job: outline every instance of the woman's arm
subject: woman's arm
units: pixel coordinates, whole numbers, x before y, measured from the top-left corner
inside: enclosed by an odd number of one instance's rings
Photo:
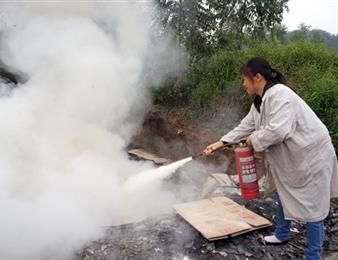
[[[256,108],[252,105],[250,110],[248,114],[247,114],[245,118],[243,118],[239,125],[225,135],[221,138],[221,141],[226,142],[234,142],[239,141],[248,137],[255,129],[255,125],[253,113]]]
[[[295,111],[291,108],[291,104],[288,98],[283,97],[281,98],[274,98],[266,108],[266,112],[267,124],[261,129],[253,132],[249,138],[255,151],[259,152],[264,150],[270,146],[274,144],[280,143],[290,136],[293,131],[295,127],[294,120],[295,122]]]

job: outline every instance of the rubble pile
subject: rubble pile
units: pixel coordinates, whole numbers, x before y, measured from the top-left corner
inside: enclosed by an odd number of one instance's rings
[[[338,199],[334,199],[336,200],[332,200],[329,214],[325,222],[326,235],[326,239],[324,243],[325,249],[329,254],[332,253],[337,257],[334,259],[338,259]]]
[[[272,232],[275,228],[271,227],[250,233],[212,242],[206,241],[197,231],[175,213],[174,213],[169,215],[164,215],[137,223],[108,228],[104,237],[98,241],[94,241],[87,245],[76,255],[74,259],[79,260],[110,259],[216,259],[302,259],[303,253],[306,246],[306,231],[304,223],[298,223],[294,222],[291,229],[292,233],[290,241],[286,244],[278,245],[265,245],[263,242],[263,236]],[[326,234],[324,246],[324,255],[325,259],[336,259],[338,250],[338,238],[337,223],[338,202],[333,200],[331,212],[329,216],[325,222]],[[232,195],[231,199],[253,211],[269,219],[274,223],[276,218],[275,213],[276,198],[265,200],[261,199],[249,201],[245,201],[239,195]]]

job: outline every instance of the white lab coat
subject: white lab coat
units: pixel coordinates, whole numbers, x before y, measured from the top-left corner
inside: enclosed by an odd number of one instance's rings
[[[221,138],[222,141],[230,142],[240,140],[252,134],[252,144],[256,152],[265,151],[268,172],[272,175],[284,210],[284,214],[286,219],[310,222],[322,220],[328,215],[331,197],[338,197],[338,175],[337,158],[327,129],[311,109],[298,95],[285,85],[277,84],[266,91],[262,99],[260,114],[252,104],[250,111],[237,127]]]

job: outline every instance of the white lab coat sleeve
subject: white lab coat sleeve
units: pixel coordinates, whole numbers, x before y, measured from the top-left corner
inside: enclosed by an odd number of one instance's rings
[[[275,98],[268,103],[263,112],[266,119],[264,126],[260,129],[253,132],[251,136],[251,140],[255,151],[259,152],[263,151],[269,147],[269,146],[283,142],[286,139],[291,135],[294,129],[295,113],[291,108],[291,102],[287,98],[283,97],[284,98]]]
[[[246,138],[248,136],[255,130],[255,125],[253,113],[255,108],[253,104],[248,114],[243,118],[239,125],[225,135],[221,138],[221,141],[226,142],[232,142],[239,141]]]

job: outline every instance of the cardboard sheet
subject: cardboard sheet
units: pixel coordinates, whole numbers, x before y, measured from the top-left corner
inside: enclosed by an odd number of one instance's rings
[[[223,239],[229,236],[234,236],[248,232],[265,227],[271,226],[270,221],[245,208],[226,197],[216,197],[211,199],[197,201],[175,205],[174,208],[177,212],[180,215],[203,235],[208,241]]]
[[[133,149],[128,151],[128,154],[136,156],[146,160],[150,160],[154,162],[155,164],[162,165],[167,164],[173,162],[169,159],[163,158],[149,152],[141,148],[137,149]]]

